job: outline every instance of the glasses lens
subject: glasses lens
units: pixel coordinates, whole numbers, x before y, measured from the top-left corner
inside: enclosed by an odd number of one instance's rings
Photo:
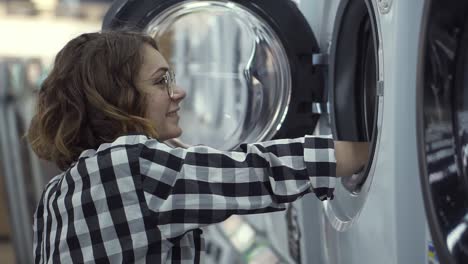
[[[174,72],[170,70],[166,74],[167,77],[166,78],[167,82],[166,83],[168,93],[170,97],[172,97],[174,93],[174,87],[175,83]]]
[[[174,85],[176,84],[175,73],[175,72],[171,70],[170,72],[170,76],[171,84]]]

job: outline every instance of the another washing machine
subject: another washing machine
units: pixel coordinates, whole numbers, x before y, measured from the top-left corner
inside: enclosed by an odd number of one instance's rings
[[[114,2],[103,22],[103,30],[127,29],[146,32],[156,39],[161,52],[176,72],[178,84],[187,91],[187,97],[182,106],[181,125],[184,130],[182,140],[189,144],[204,144],[223,149],[232,149],[241,143],[285,137],[295,137],[316,132],[334,134],[337,139],[372,142],[371,161],[360,174],[344,179],[337,187],[335,200],[325,205],[325,215],[321,205],[312,195],[288,207],[286,211],[267,215],[256,215],[231,218],[216,228],[226,235],[226,240],[239,254],[239,259],[250,262],[261,259],[284,263],[327,263],[330,254],[352,248],[353,244],[337,245],[335,234],[341,234],[352,226],[364,205],[370,192],[379,147],[384,114],[383,93],[386,85],[384,81],[384,57],[393,62],[390,54],[384,54],[378,5],[368,0],[330,1],[316,1],[310,10],[301,10],[290,0],[275,1],[257,0],[217,0],[195,1],[190,0],[138,1],[121,0]],[[394,152],[386,152],[382,157],[393,160],[382,171],[394,164]],[[331,34],[330,42],[322,37],[318,40],[313,32],[318,31],[326,37],[329,29]],[[208,252],[214,263],[224,260],[223,253],[216,257]],[[390,116],[390,126],[397,121]],[[329,23],[324,14],[334,19]],[[310,21],[324,22],[322,26]],[[387,137],[394,138],[390,130]],[[363,255],[360,251],[355,256]]]
[[[416,104],[417,138],[421,180],[427,217],[436,251],[439,257],[440,263],[456,264],[461,263],[468,263],[468,152],[467,144],[468,108],[468,2],[461,0],[452,0],[444,1],[428,0],[424,6],[422,30],[420,45]]]

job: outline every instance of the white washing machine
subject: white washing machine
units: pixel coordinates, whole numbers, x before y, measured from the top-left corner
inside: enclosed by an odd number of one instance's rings
[[[381,121],[377,121],[377,128],[380,132],[369,175],[360,192],[349,193],[345,183],[337,187],[336,200],[324,203],[320,222],[315,221],[317,202],[304,199],[296,203],[300,223],[296,229],[303,232],[301,244],[303,263],[468,263],[468,187],[466,143],[467,112],[466,95],[467,83],[468,5],[466,1],[441,1],[431,0],[405,1],[395,0],[391,1],[373,1],[381,39],[381,82],[383,90],[380,94],[383,100]],[[360,200],[359,207],[349,206]]]
[[[306,225],[310,215],[309,203],[301,201],[298,211],[304,213],[302,226],[305,233],[312,228],[312,233],[304,243],[304,249],[314,248],[315,256],[311,254],[306,258],[322,263],[427,263],[430,243],[427,233],[426,221],[420,185],[416,144],[415,114],[416,84],[416,70],[418,55],[418,48],[423,1],[371,1],[376,21],[379,37],[379,68],[378,95],[381,99],[377,121],[377,139],[373,160],[369,167],[367,178],[359,191],[352,191],[344,181],[337,187],[335,200],[324,203],[320,222],[313,227]]]
[[[373,144],[373,154],[371,161],[362,173],[342,180],[335,190],[335,199],[329,202],[321,203],[309,196],[293,204],[297,213],[295,228],[289,228],[289,240],[277,237],[274,241],[285,241],[283,248],[288,249],[293,263],[315,263],[424,263],[431,252],[430,241],[426,233],[426,223],[418,176],[414,111],[417,54],[423,1],[313,1],[301,2],[302,12],[308,17],[312,27],[321,30],[321,52],[329,54],[329,88],[330,123],[325,119],[319,123],[318,133],[325,133],[329,126],[336,138],[347,140],[370,140]],[[373,66],[378,74],[375,79],[364,77],[367,82],[357,84],[373,86],[377,100],[373,119],[363,114],[352,115],[352,100],[360,95],[351,86],[361,79],[360,72],[355,72],[363,63],[369,67],[361,72],[368,73]],[[375,58],[369,57],[370,53],[363,53],[359,48],[363,41],[372,37],[377,51]],[[352,124],[360,119],[370,131],[366,134]],[[364,35],[366,23],[370,23],[373,29],[372,34]],[[279,222],[279,217],[269,222]],[[371,127],[368,120],[375,120]],[[339,121],[346,118],[348,123]]]

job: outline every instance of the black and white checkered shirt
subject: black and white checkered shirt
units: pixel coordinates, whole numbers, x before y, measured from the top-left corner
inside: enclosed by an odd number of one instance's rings
[[[322,200],[333,197],[336,165],[332,138],[307,136],[302,138],[277,140],[253,144],[242,144],[238,151],[223,152],[204,146],[194,146],[187,149],[172,148],[154,139],[141,135],[129,135],[120,137],[111,143],[102,144],[97,150],[86,150],[68,170],[53,178],[46,186],[35,214],[34,225],[34,255],[36,263],[200,263],[204,246],[201,227],[223,221],[233,214],[250,214],[284,210],[284,203],[292,202],[312,190]]]

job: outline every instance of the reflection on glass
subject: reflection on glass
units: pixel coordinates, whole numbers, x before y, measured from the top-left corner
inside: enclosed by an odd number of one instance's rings
[[[376,105],[377,91],[377,77],[378,73],[376,51],[375,43],[374,39],[375,37],[372,31],[371,24],[371,19],[368,15],[363,29],[363,33],[366,37],[366,41],[363,43],[364,57],[362,64],[362,70],[361,68],[363,87],[363,108],[362,110],[364,118],[365,128],[365,137],[367,141],[371,141],[376,124],[375,118],[377,109]]]
[[[176,72],[178,85],[187,92],[187,97],[182,104],[180,124],[184,131],[181,139],[188,144],[204,144],[223,149],[232,149],[242,142],[249,142],[271,138],[282,121],[286,112],[290,95],[290,72],[285,52],[273,31],[259,18],[239,6],[225,3],[206,1],[201,4],[185,3],[172,7],[150,23],[147,30],[157,41],[161,51]]]
[[[252,251],[248,257],[248,263],[253,264],[274,263],[281,263],[280,259],[276,256],[276,255],[269,247],[265,246],[261,246],[257,248],[256,248]]]
[[[424,123],[425,157],[427,166],[428,182],[431,186],[431,194],[434,198],[434,205],[443,233],[448,234],[454,229],[464,215],[462,208],[465,201],[461,189],[460,180],[462,176],[459,155],[463,148],[458,142],[466,142],[465,128],[466,124],[466,115],[463,109],[463,103],[457,105],[454,101],[462,99],[464,92],[454,88],[457,77],[455,69],[457,60],[458,36],[441,27],[433,26],[429,32],[425,69],[424,98]]]
[[[376,119],[378,109],[377,104],[377,98],[378,66],[376,50],[377,50],[376,36],[372,29],[372,19],[370,14],[366,14],[364,21],[358,31],[359,37],[356,53],[360,56],[356,72],[357,78],[357,88],[355,92],[355,98],[361,118],[355,122],[360,122],[359,126],[359,132],[362,136],[362,139],[368,142],[375,142],[374,130],[377,128]],[[360,193],[362,188],[365,183],[369,173],[371,163],[367,163],[361,172],[348,177],[343,177],[341,183],[345,189],[354,194]],[[372,153],[374,147],[371,144],[369,153]],[[373,153],[368,160],[371,161],[373,157]]]
[[[233,234],[230,238],[231,241],[234,246],[238,251],[243,252],[247,250],[252,246],[255,241],[255,233],[254,231],[248,224],[244,223],[239,228],[236,233]]]
[[[227,236],[233,245],[238,251],[243,252],[250,248],[255,241],[255,231],[245,222],[237,215],[234,215],[221,223],[221,226]]]
[[[456,118],[456,122],[458,133],[458,140],[460,155],[461,162],[463,174],[467,177],[468,173],[468,53],[466,51],[466,47],[462,46],[461,48],[465,53],[460,55],[463,57],[459,60],[462,62],[458,65],[460,68],[457,73],[457,80],[455,92],[456,96],[454,97],[458,100],[455,104]],[[465,184],[467,180],[468,182],[468,178],[465,178]]]

